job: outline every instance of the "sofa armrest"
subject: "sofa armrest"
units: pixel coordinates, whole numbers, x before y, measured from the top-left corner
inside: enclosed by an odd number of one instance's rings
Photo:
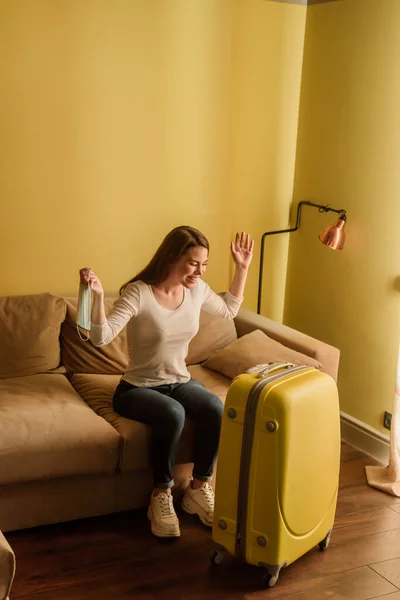
[[[8,597],[14,577],[15,571],[15,555],[7,541],[0,530],[0,600],[6,600]]]
[[[291,328],[260,315],[247,309],[241,308],[235,320],[235,324],[238,338],[257,329],[262,331],[271,338],[279,342],[287,347],[302,353],[315,359],[321,364],[322,370],[332,376],[335,381],[337,380],[340,355],[340,351],[334,347]]]

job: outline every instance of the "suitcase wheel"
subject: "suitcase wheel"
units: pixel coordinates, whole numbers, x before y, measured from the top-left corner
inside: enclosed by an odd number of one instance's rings
[[[328,547],[330,542],[331,532],[330,530],[323,541],[322,541],[318,544],[320,551],[325,551]]]
[[[263,577],[263,587],[266,588],[270,588],[274,587],[278,580],[279,576],[279,574],[275,575],[270,574],[272,573],[266,572],[264,576]]]
[[[220,550],[214,550],[211,555],[210,558],[211,562],[216,565],[220,564],[223,560],[225,555],[224,551]]]

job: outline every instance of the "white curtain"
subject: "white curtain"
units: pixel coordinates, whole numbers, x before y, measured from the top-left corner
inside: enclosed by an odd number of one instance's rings
[[[367,466],[365,470],[367,479],[369,485],[387,493],[400,497],[400,403],[400,351],[399,353],[395,392],[392,415],[392,420],[390,440],[390,452],[389,465],[385,467],[375,466]]]

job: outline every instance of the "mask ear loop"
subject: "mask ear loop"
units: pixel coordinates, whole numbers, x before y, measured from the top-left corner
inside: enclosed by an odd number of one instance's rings
[[[90,338],[88,333],[86,338],[84,338],[81,333],[79,325],[77,324],[76,326],[78,334],[80,338],[83,342],[88,342]]]

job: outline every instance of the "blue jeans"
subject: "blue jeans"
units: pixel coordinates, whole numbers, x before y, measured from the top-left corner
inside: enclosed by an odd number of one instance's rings
[[[178,443],[183,429],[186,416],[195,423],[194,456],[193,478],[203,481],[211,481],[214,466],[217,456],[223,410],[223,405],[220,399],[205,388],[203,384],[193,380],[180,384],[165,384],[151,388],[134,386],[122,380],[116,389],[113,400],[114,410],[122,416],[134,420],[150,425],[152,429],[151,458],[155,487],[162,489],[171,488],[174,484],[172,475]]]

